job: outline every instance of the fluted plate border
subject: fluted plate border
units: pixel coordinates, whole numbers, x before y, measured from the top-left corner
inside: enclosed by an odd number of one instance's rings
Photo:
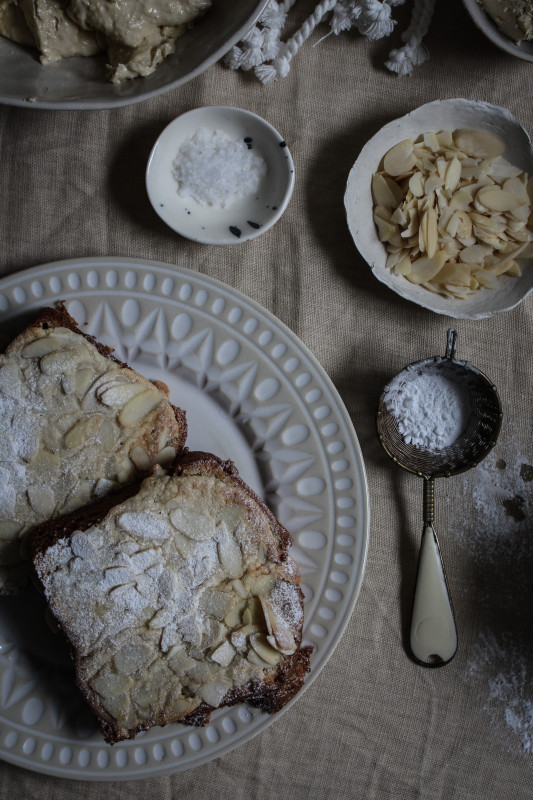
[[[259,491],[294,537],[293,556],[301,568],[305,597],[304,643],[314,644],[311,671],[304,689],[311,684],[334,651],[353,612],[364,575],[368,545],[369,519],[368,487],[362,455],[352,422],[336,389],[313,355],[283,323],[247,296],[213,278],[182,267],[141,259],[111,258],[83,258],[46,264],[0,279],[0,326],[3,332],[20,324],[29,311],[64,300],[69,311],[89,332],[116,349],[116,355],[151,378],[165,378],[173,401],[191,413],[190,447],[211,445],[212,452],[235,460],[243,478]],[[279,718],[245,705],[214,712],[210,725],[198,730],[177,724],[155,729],[110,748],[101,738],[74,687],[62,682],[53,657],[27,652],[28,634],[22,627],[33,613],[10,614],[13,605],[0,600],[0,757],[6,761],[48,775],[92,781],[123,781],[161,776],[192,768],[225,754],[254,737]],[[47,642],[40,647],[50,653]],[[292,707],[302,692],[285,709]]]

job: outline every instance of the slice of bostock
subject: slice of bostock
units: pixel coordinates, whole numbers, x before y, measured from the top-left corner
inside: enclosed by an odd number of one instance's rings
[[[298,569],[288,552],[290,537],[263,502],[239,479],[233,464],[204,453],[190,453],[178,461],[170,472],[159,468],[133,493],[129,492],[117,503],[106,497],[91,510],[64,517],[35,530],[30,540],[36,575],[53,615],[72,646],[78,685],[98,720],[108,743],[130,738],[141,730],[179,720],[195,724],[205,724],[214,708],[246,700],[270,712],[277,711],[300,690],[309,667],[310,648],[300,648],[303,622],[303,600]]]

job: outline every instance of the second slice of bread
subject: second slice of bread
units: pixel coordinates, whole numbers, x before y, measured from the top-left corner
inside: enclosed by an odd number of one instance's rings
[[[133,737],[137,732],[178,720],[204,725],[213,709],[246,700],[272,713],[282,708],[301,687],[309,668],[310,648],[302,648],[303,599],[298,568],[289,555],[290,536],[259,497],[239,478],[233,464],[206,453],[190,453],[181,458],[168,472],[158,469],[138,487],[35,529],[30,540],[35,573],[52,613],[71,645],[79,687],[99,721],[106,740],[110,743]]]

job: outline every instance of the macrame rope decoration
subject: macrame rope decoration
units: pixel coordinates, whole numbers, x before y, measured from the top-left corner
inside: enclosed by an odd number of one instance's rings
[[[354,28],[370,40],[376,40],[390,35],[397,22],[391,17],[391,7],[403,4],[406,0],[322,0],[296,33],[284,43],[280,40],[289,12],[298,0],[270,0],[258,21],[238,44],[231,49],[224,59],[224,63],[232,69],[253,70],[258,79],[264,84],[268,84],[288,74],[292,59],[318,26],[329,16],[329,31],[316,44],[332,34],[336,35]],[[409,75],[414,67],[424,62],[430,56],[423,42],[429,28],[436,0],[414,0],[410,23],[407,29],[401,36],[403,46],[390,52],[389,59],[385,64],[388,69],[400,75]]]
[[[429,59],[429,53],[422,40],[428,32],[435,5],[435,0],[414,0],[413,10],[410,25],[401,36],[404,46],[398,49],[393,49],[389,55],[389,60],[384,64],[388,69],[401,75],[407,75],[411,73],[414,67]]]

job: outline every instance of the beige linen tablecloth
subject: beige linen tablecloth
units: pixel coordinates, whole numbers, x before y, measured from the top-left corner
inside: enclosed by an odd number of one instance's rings
[[[0,231],[2,276],[54,260],[94,256],[140,257],[188,267],[229,284],[267,308],[300,337],[332,378],[353,420],[368,471],[371,512],[370,541],[365,581],[345,634],[324,669],[295,705],[256,738],[218,760],[184,773],[137,782],[101,784],[48,777],[0,762],[1,798],[184,798],[194,800],[291,798],[317,800],[422,800],[528,800],[533,794],[533,545],[531,526],[533,449],[531,441],[531,352],[533,305],[531,297],[512,311],[484,321],[457,322],[460,355],[490,375],[499,389],[505,413],[499,444],[484,464],[464,475],[437,482],[437,522],[458,624],[459,650],[452,663],[436,671],[418,666],[407,655],[406,641],[421,522],[421,481],[395,468],[382,451],[375,434],[374,415],[381,388],[405,363],[443,352],[449,320],[403,300],[380,284],[358,254],[346,226],[343,198],[348,172],[363,145],[383,124],[430,100],[455,97],[485,100],[508,108],[531,134],[533,130],[532,66],[495,49],[476,29],[459,1],[438,4],[427,41],[431,58],[407,78],[396,77],[382,67],[391,47],[399,45],[399,32],[373,44],[356,33],[331,36],[313,48],[324,29],[316,33],[293,61],[289,76],[269,86],[217,64],[181,89],[138,105],[110,111],[57,112],[0,107]],[[152,211],[144,189],[144,172],[151,145],[166,124],[182,112],[202,105],[233,105],[251,110],[268,120],[285,137],[295,161],[296,183],[292,200],[280,223],[254,241],[232,247],[202,246],[175,235]],[[311,0],[297,4],[293,22],[301,22],[315,5]]]

